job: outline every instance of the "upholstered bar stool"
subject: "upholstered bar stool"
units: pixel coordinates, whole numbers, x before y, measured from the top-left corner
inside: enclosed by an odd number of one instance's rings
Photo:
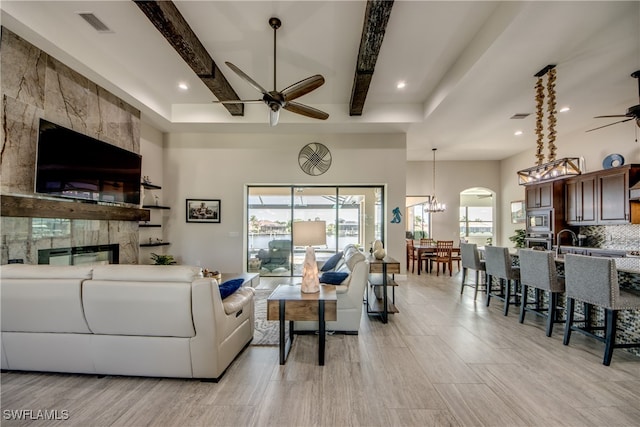
[[[485,262],[480,259],[479,253],[476,244],[466,243],[461,242],[460,247],[462,267],[462,276],[460,293],[463,294],[464,288],[466,286],[474,288],[474,300],[476,300],[479,286],[482,286],[480,280],[481,272],[486,272]],[[466,276],[469,269],[475,270],[475,284],[469,284],[465,283]],[[486,292],[486,274],[484,288]]]
[[[520,314],[519,323],[524,322],[526,312],[531,312],[535,314],[546,318],[546,336],[551,337],[554,323],[563,323],[558,318],[557,307],[558,295],[565,291],[564,278],[557,275],[553,251],[544,251],[529,249],[519,249],[520,271],[520,278],[522,290]],[[539,298],[540,290],[545,291],[548,297],[548,309],[541,308]],[[528,302],[528,287],[535,288],[536,301],[532,302]]]
[[[485,252],[485,258],[487,282],[487,299],[486,305],[490,306],[491,296],[504,301],[504,316],[508,315],[509,305],[518,305],[518,288],[520,280],[520,272],[519,267],[512,266],[511,258],[508,248],[504,247],[486,246],[484,250]],[[492,280],[494,276],[499,279],[499,289],[494,292]]]
[[[565,282],[567,301],[567,312],[563,344],[568,346],[572,330],[579,332],[605,343],[603,365],[610,366],[614,348],[625,348],[640,347],[640,342],[630,343],[616,343],[617,316],[619,310],[640,310],[640,296],[619,289],[617,270],[613,259],[579,255],[565,254]],[[604,326],[589,326],[589,315],[583,320],[574,321],[574,308],[576,300],[586,303],[586,310],[590,309],[589,305],[602,307],[605,313],[604,320]],[[604,337],[592,333],[597,330],[604,330]],[[574,323],[585,323],[582,327],[574,325]]]

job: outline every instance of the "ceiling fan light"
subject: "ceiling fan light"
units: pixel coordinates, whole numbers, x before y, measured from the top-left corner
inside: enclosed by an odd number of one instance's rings
[[[279,120],[279,109],[273,109],[273,108],[269,110],[269,122],[272,127],[277,125]]]

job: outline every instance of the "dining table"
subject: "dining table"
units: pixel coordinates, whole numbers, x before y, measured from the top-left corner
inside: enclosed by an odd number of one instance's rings
[[[417,262],[418,262],[417,275],[421,275],[422,257],[423,254],[432,254],[436,252],[437,246],[434,244],[430,245],[426,245],[414,244],[414,248]],[[459,254],[461,249],[458,247],[452,247],[452,254],[456,253]],[[451,272],[452,264],[452,260],[450,256],[448,267]]]

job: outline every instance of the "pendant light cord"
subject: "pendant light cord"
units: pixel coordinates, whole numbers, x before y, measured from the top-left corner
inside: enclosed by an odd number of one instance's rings
[[[433,198],[435,198],[436,190],[436,164],[435,155],[437,148],[433,148],[432,150],[433,154]]]

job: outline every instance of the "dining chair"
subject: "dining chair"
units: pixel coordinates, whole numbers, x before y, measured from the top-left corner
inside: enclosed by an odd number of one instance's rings
[[[424,263],[424,272],[430,272],[431,259],[435,257],[435,252],[421,252],[420,257],[420,263]],[[435,246],[434,239],[432,238],[420,238],[420,246]]]
[[[409,270],[410,265],[411,267],[411,271],[413,274],[414,270],[415,264],[417,257],[413,239],[406,239],[406,260],[407,270]]]
[[[529,249],[520,249],[518,254],[520,263],[520,276],[522,291],[519,323],[524,322],[526,312],[531,312],[546,319],[546,337],[552,336],[553,323],[564,323],[558,317],[558,296],[565,291],[564,277],[561,277],[557,274],[553,251],[544,251]],[[540,300],[540,291],[547,292],[547,308],[541,307]],[[535,300],[531,302],[528,301],[528,291],[530,287],[535,289]]]
[[[433,264],[436,263],[436,271],[439,276],[440,264],[442,264],[443,268],[443,273],[445,272],[447,267],[449,270],[449,275],[452,276],[451,267],[451,254],[453,246],[453,241],[448,241],[438,240],[436,244],[435,255],[430,259],[431,271],[433,271]]]
[[[476,299],[479,288],[482,284],[480,282],[481,272],[486,272],[485,262],[480,259],[480,255],[478,251],[477,244],[467,243],[460,242],[460,250],[462,265],[462,276],[460,293],[463,294],[464,288],[466,286],[474,288],[474,301]],[[465,283],[466,276],[469,269],[475,270],[475,283],[471,284]],[[486,291],[486,273],[485,276],[485,282],[484,287]]]
[[[509,305],[519,305],[518,294],[518,289],[520,281],[520,268],[512,265],[509,249],[505,247],[485,246],[484,252],[486,265],[487,285],[487,300],[486,305],[489,306],[491,298],[494,297],[504,301],[504,316],[508,315]],[[494,277],[499,280],[499,289],[494,289],[492,282]]]
[[[566,254],[564,258],[565,262],[566,318],[563,343],[568,346],[572,331],[580,332],[605,344],[603,362],[606,367],[610,365],[614,348],[625,348],[640,347],[640,342],[616,342],[617,318],[619,310],[640,310],[640,296],[620,289],[615,261],[611,258],[596,257],[580,255]],[[592,326],[590,313],[592,305],[604,309],[604,326]],[[581,320],[574,320],[574,309],[576,300],[584,303],[584,313]],[[604,331],[604,335],[596,335],[593,331]],[[582,326],[574,325],[582,322]]]

